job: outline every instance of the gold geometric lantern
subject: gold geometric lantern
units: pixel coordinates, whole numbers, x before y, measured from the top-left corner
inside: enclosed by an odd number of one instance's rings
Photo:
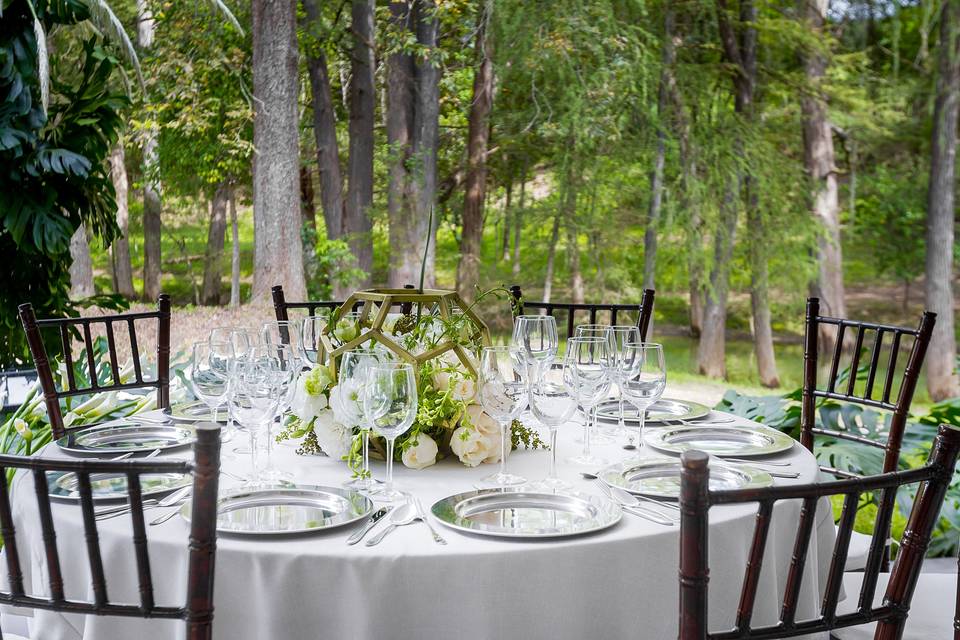
[[[401,359],[419,369],[419,365],[438,357],[449,351],[453,351],[464,368],[476,377],[477,372],[474,363],[461,345],[447,338],[430,350],[415,356],[382,330],[393,304],[409,305],[410,314],[437,313],[442,320],[449,320],[457,308],[470,320],[480,334],[482,345],[490,345],[490,336],[488,327],[459,296],[455,291],[427,289],[423,290],[405,289],[372,289],[355,292],[333,313],[327,325],[322,329],[320,339],[325,354],[329,354],[329,360],[336,375],[336,363],[340,355],[370,341],[379,342]],[[343,316],[351,311],[358,302],[362,303],[359,322],[358,335],[335,349],[329,335]]]

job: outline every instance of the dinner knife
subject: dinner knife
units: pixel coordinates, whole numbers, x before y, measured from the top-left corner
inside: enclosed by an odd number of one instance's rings
[[[346,543],[349,545],[353,545],[361,541],[362,538],[373,528],[376,523],[390,512],[391,508],[389,507],[384,507],[371,514],[364,526],[356,531],[347,538]]]

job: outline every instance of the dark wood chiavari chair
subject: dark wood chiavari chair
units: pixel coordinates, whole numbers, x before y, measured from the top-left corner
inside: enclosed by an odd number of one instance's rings
[[[653,312],[655,293],[654,289],[645,289],[642,295],[640,304],[571,303],[555,302],[528,301],[523,298],[521,288],[517,284],[510,287],[516,314],[520,315],[536,309],[557,318],[557,312],[566,311],[566,339],[574,335],[577,322],[577,313],[586,314],[586,322],[590,324],[600,324],[603,313],[607,314],[608,324],[615,325],[619,315],[636,313],[636,323],[642,340],[646,340]]]
[[[193,462],[152,459],[109,461],[100,460],[29,457],[0,455],[0,523],[9,587],[0,591],[0,604],[76,614],[171,619],[180,619],[186,622],[187,640],[208,640],[212,639],[214,573],[216,545],[216,522],[220,445],[220,428],[212,424],[199,424]],[[193,473],[192,513],[189,537],[189,563],[186,604],[180,607],[159,605],[155,602],[151,563],[149,557],[140,480],[142,474]],[[132,525],[132,539],[137,567],[140,604],[125,604],[113,602],[109,599],[92,496],[91,477],[95,472],[126,475]],[[81,510],[92,583],[93,602],[66,598],[46,473],[52,471],[72,472],[77,475]],[[12,514],[7,482],[7,469],[27,469],[33,476],[50,594],[45,596],[26,593],[21,565],[21,556]]]
[[[804,346],[804,378],[801,421],[801,442],[808,450],[814,451],[814,435],[823,435],[885,450],[883,468],[884,473],[898,469],[903,436],[911,404],[927,349],[936,320],[936,313],[924,311],[917,329],[821,316],[818,297],[807,300]],[[892,413],[886,442],[879,442],[858,436],[845,430],[829,430],[816,427],[816,398],[830,399],[887,411]],[[818,386],[818,344],[821,325],[833,325],[837,327],[836,342],[825,387]],[[913,339],[896,399],[890,400],[904,336]],[[861,354],[867,333],[874,333],[865,383],[861,391],[857,390]],[[854,343],[847,380],[840,384],[840,365],[846,337],[855,331]],[[890,351],[886,362],[887,370],[881,390],[876,388],[877,376],[887,334],[891,337]],[[821,467],[823,471],[839,477],[857,477],[849,471],[828,467]]]
[[[169,408],[170,317],[170,297],[162,293],[158,300],[158,310],[153,312],[130,313],[88,317],[53,319],[37,319],[31,303],[21,304],[18,309],[43,392],[47,411],[55,440],[66,434],[60,402],[61,398],[120,390],[157,388],[157,408]],[[141,366],[135,321],[152,319],[157,321],[157,366],[156,379],[145,379]],[[91,325],[105,324],[112,384],[102,385],[97,381]],[[45,330],[56,331],[60,336],[68,386],[64,389],[57,389],[43,336]],[[134,379],[124,384],[121,379],[114,325],[126,325],[134,370]],[[77,383],[71,346],[72,338],[77,334],[81,335],[85,348],[90,386],[81,387]]]
[[[927,466],[917,469],[817,483],[756,489],[709,491],[708,455],[699,451],[688,451],[682,455],[680,557],[679,585],[680,591],[679,640],[771,640],[877,623],[873,640],[901,640],[927,546],[955,468],[960,446],[960,429],[945,425],[939,428]],[[711,633],[707,628],[709,566],[708,555],[709,510],[712,506],[752,503],[759,503],[734,629]],[[876,527],[859,593],[846,593],[857,605],[838,609],[846,557],[861,493],[880,491],[883,495],[878,519],[888,521],[892,516],[897,489],[910,484],[920,484],[900,546],[900,550],[880,603],[874,604],[887,530]],[[773,509],[776,501],[797,500],[803,501],[778,622],[772,625],[753,626],[752,617]],[[840,524],[818,617],[796,621],[802,578],[820,499],[836,495],[844,496]]]
[[[289,310],[304,310],[306,316],[313,316],[318,315],[317,311],[326,311],[331,312],[342,306],[345,301],[313,301],[291,302],[286,301],[282,285],[274,285],[271,290],[275,313],[277,321],[290,321]],[[401,313],[410,313],[412,305],[404,302],[401,306]],[[362,306],[363,302],[359,302],[354,305],[353,311],[358,311]],[[404,289],[415,289],[414,285],[406,284]]]

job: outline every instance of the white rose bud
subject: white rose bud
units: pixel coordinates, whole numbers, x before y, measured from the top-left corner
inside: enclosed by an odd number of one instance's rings
[[[469,467],[476,467],[488,457],[492,444],[490,440],[476,429],[468,426],[460,426],[451,435],[450,446],[452,451],[460,460],[464,464]]]
[[[436,458],[438,451],[438,446],[431,436],[421,433],[416,436],[416,444],[403,451],[401,458],[403,463],[406,467],[419,470],[432,465],[436,463]]]
[[[477,405],[469,405],[466,411],[470,422],[489,442],[488,454],[482,461],[486,463],[496,463],[500,461],[501,450],[500,446],[501,428],[498,422]],[[510,432],[509,428],[502,434],[507,446],[505,447],[507,458],[511,453]]]

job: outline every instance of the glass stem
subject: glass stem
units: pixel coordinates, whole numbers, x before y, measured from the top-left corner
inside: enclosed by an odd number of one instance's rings
[[[506,443],[508,436],[508,423],[505,421],[501,421],[500,424],[501,451],[500,462],[500,474],[505,476],[506,470]]]
[[[590,450],[591,424],[591,420],[593,408],[588,408],[585,417],[583,441],[583,450],[582,452],[584,456],[589,456],[591,452]]]
[[[394,440],[393,438],[387,438],[387,458],[386,462],[387,466],[387,473],[385,485],[385,490],[390,491],[393,487],[393,462]]]
[[[626,427],[625,423],[624,402],[622,390],[618,388],[619,394],[619,403],[618,427],[622,432]]]
[[[557,479],[557,441],[558,429],[554,428],[550,428],[551,461],[549,479],[553,480]]]
[[[371,474],[369,468],[369,430],[365,428],[362,432],[362,445],[363,465],[362,478],[369,478]]]
[[[645,421],[646,407],[641,407],[643,408],[639,408],[638,415],[638,441],[637,445],[638,449],[643,446],[643,432]]]
[[[251,477],[250,475],[251,482],[256,482],[259,480],[257,447],[256,444],[256,432],[253,428],[249,429],[250,438],[251,460]]]

